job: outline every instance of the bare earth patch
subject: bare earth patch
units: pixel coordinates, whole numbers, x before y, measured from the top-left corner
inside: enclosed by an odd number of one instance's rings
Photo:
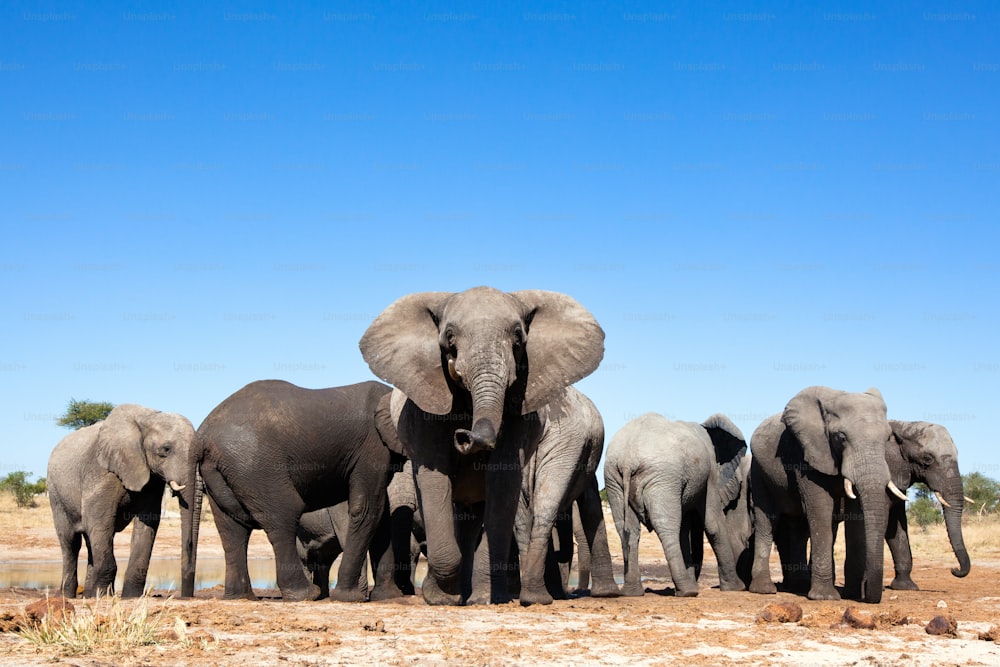
[[[784,592],[773,596],[719,592],[713,562],[706,562],[698,598],[674,598],[659,542],[644,534],[641,551],[647,593],[643,598],[571,599],[545,607],[504,606],[457,608],[428,607],[418,597],[383,603],[349,604],[330,602],[282,603],[274,591],[256,591],[264,597],[256,602],[222,600],[219,587],[199,591],[195,600],[175,599],[171,591],[153,591],[146,600],[75,600],[76,614],[102,613],[101,605],[116,604],[126,609],[143,603],[163,627],[155,643],[112,654],[100,650],[70,657],[58,645],[39,647],[12,631],[29,605],[45,597],[45,590],[0,588],[0,664],[146,665],[151,664],[193,665],[464,664],[748,665],[763,664],[821,665],[1000,665],[1000,647],[992,640],[1000,634],[1000,555],[989,541],[971,553],[974,569],[964,580],[951,577],[953,563],[943,533],[914,534],[916,567],[913,576],[922,591],[885,591],[881,605],[864,605],[853,601],[817,602]],[[11,511],[0,511],[0,559],[57,561],[60,556],[53,529],[41,519],[33,526]],[[773,602],[799,604],[803,615],[798,622],[759,622],[758,615]],[[164,520],[154,556],[171,557],[179,553],[179,522]],[[956,635],[930,636],[924,628],[936,616],[952,617],[957,623]],[[200,555],[222,553],[213,525],[202,526]],[[874,629],[861,629],[844,620],[847,607],[855,608],[850,615],[874,623]],[[609,523],[617,573],[622,574],[618,539]],[[120,562],[127,553],[128,534],[115,541]],[[254,554],[268,556],[269,546],[254,535]],[[886,582],[891,578],[891,563],[887,563]]]

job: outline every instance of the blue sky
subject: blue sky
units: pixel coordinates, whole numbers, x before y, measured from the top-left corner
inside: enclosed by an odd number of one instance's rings
[[[579,385],[603,412],[609,439],[629,418],[650,411],[694,421],[724,411],[749,435],[800,389],[816,383],[854,391],[880,387],[893,418],[934,420],[947,426],[959,446],[962,469],[1000,478],[1000,459],[990,423],[997,416],[1000,169],[1000,16],[993,3],[624,3],[555,3],[510,7],[471,3],[325,3],[290,9],[280,4],[245,2],[192,7],[184,4],[6,3],[0,11],[0,280],[3,347],[0,353],[0,474],[22,469],[43,476],[49,452],[66,432],[53,424],[71,398],[136,403],[184,414],[197,426],[216,404],[251,380],[278,377],[312,388],[372,379],[356,345],[373,316],[405,293],[489,285],[506,290],[537,288],[570,293],[594,313],[607,333],[605,362]]]

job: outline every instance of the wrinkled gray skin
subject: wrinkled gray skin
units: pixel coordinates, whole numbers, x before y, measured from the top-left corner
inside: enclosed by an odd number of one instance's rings
[[[511,600],[508,585],[509,555],[522,480],[522,457],[543,436],[544,426],[537,412],[562,395],[565,388],[594,371],[603,357],[603,331],[588,311],[565,294],[535,290],[508,293],[480,286],[460,293],[417,293],[400,298],[377,317],[359,342],[363,357],[377,376],[394,385],[393,419],[413,465],[417,489],[426,524],[429,573],[422,590],[428,604],[501,603]],[[473,578],[473,590],[462,595],[463,567]],[[464,508],[454,521],[455,505]]]
[[[922,482],[943,498],[946,505],[942,506],[948,536],[960,567],[950,570],[955,577],[964,577],[969,573],[971,564],[963,539],[961,522],[964,505],[964,493],[962,480],[958,465],[958,453],[955,444],[947,430],[943,426],[927,422],[889,420],[893,435],[886,445],[886,458],[893,481],[900,490],[904,491],[917,482]],[[889,522],[886,538],[895,565],[895,576],[889,587],[898,590],[918,590],[911,577],[912,559],[908,537],[905,501],[890,496]]]
[[[399,472],[395,473],[388,487],[389,518],[392,536],[392,553],[385,556],[387,562],[393,563],[393,568],[380,568],[375,574],[376,578],[390,574],[403,595],[414,595],[413,577],[420,554],[426,551],[423,523],[417,505],[411,465],[408,460]],[[297,535],[297,545],[300,557],[321,592],[320,598],[329,596],[330,571],[334,561],[345,550],[339,536],[347,534],[349,519],[347,503],[341,503],[336,506],[302,514]],[[359,586],[367,591],[368,581],[366,567],[359,581]]]
[[[596,472],[604,447],[604,425],[599,412],[589,399],[573,387],[567,387],[563,396],[538,410],[539,422],[544,425],[541,438],[526,449],[521,492],[515,525],[522,574],[519,596],[522,605],[551,604],[553,597],[564,599],[568,596],[563,579],[556,569],[547,586],[545,577],[553,530],[562,519],[561,528],[567,533],[560,544],[568,547],[570,559],[572,540],[566,529],[572,529],[572,511],[575,506],[579,508],[580,521],[594,582],[590,592],[595,597],[617,596],[620,591],[614,579]]]
[[[77,562],[82,540],[87,542],[88,564],[83,593],[88,596],[113,592],[117,568],[113,552],[113,535],[133,523],[130,555],[122,590],[123,597],[135,597],[143,594],[152,549],[159,523],[164,490],[169,483],[173,493],[194,487],[188,467],[188,459],[196,431],[184,416],[128,404],[115,407],[104,421],[80,429],[65,437],[54,449],[49,460],[47,478],[51,507],[63,557],[62,596],[75,598],[78,588]],[[190,505],[181,499],[182,525],[189,526],[191,521]]]
[[[733,441],[742,442],[744,438],[737,428],[722,415],[714,415],[703,424],[668,420],[661,415],[650,413],[627,422],[609,444],[604,467],[605,489],[622,545],[625,574],[623,595],[641,596],[644,592],[639,573],[638,550],[641,526],[658,533],[669,566],[676,596],[689,597],[698,595],[696,562],[700,565],[701,534],[706,533],[718,563],[721,591],[745,590],[737,574],[732,547],[725,533],[720,477],[716,448],[735,451],[733,457],[742,456],[746,449],[731,448]],[[733,461],[729,474],[739,465]]]
[[[801,573],[801,563],[811,562],[808,598],[819,600],[837,600],[841,596],[834,586],[833,553],[833,526],[835,510],[844,498],[849,481],[858,500],[847,500],[846,542],[858,571],[849,569],[844,576],[859,581],[857,596],[865,602],[877,603],[882,599],[884,539],[888,522],[888,498],[886,489],[891,480],[884,450],[892,431],[886,417],[886,406],[878,390],[870,389],[864,393],[850,393],[823,387],[810,387],[799,392],[788,404],[782,414],[766,419],[752,435],[751,487],[755,510],[755,553],[750,591],[765,594],[777,592],[770,575],[769,560],[772,543],[777,543],[787,586]],[[805,558],[806,536],[811,546],[810,559]]]
[[[383,557],[389,545],[386,491],[393,470],[402,463],[389,448],[399,449],[388,415],[389,387],[375,381],[324,389],[305,389],[283,381],[271,380],[250,383],[217,406],[200,425],[191,462],[192,472],[200,470],[226,556],[225,598],[254,598],[247,567],[247,547],[252,529],[263,528],[274,550],[277,579],[284,600],[316,599],[322,591],[307,579],[296,546],[296,533],[302,514],[348,501],[350,522],[342,543],[344,550],[336,586],[329,596],[338,601],[364,601],[366,593],[359,588],[366,551],[376,567],[392,567]],[[192,567],[183,573],[182,596],[193,596],[197,527],[201,505],[200,493],[194,504],[194,531],[185,535],[183,550],[190,551]],[[400,592],[387,585],[370,593],[370,600],[398,597]],[[376,575],[376,584],[393,580]]]

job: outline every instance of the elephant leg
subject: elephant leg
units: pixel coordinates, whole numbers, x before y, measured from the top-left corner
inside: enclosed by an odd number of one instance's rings
[[[647,490],[646,504],[649,509],[649,523],[659,538],[668,564],[677,597],[693,597],[698,595],[698,585],[694,575],[694,569],[690,559],[690,550],[686,556],[681,544],[681,534],[683,513],[681,493],[681,489],[660,485],[651,496]]]
[[[78,590],[78,560],[82,542],[82,535],[76,531],[67,530],[59,533],[59,539],[63,565],[61,586],[60,588],[62,596],[68,598],[76,598]]]
[[[114,533],[113,526],[100,526],[100,527],[87,533],[87,543],[89,556],[88,571],[83,593],[87,597],[93,597],[99,595],[114,595],[117,566],[113,551],[113,543]]]
[[[368,554],[374,575],[374,586],[368,598],[372,601],[379,601],[398,598],[403,596],[404,592],[397,582],[396,575],[404,564],[408,565],[409,561],[408,552],[404,562],[400,563],[396,560],[394,546],[392,542],[392,529],[389,512],[388,501],[384,505],[381,517],[377,524]],[[364,568],[362,568],[362,579],[365,575]]]
[[[246,599],[253,600],[257,599],[251,587],[247,558],[247,553],[251,530],[247,525],[234,519],[218,506],[213,497],[209,494],[209,502],[224,551],[226,568],[224,592],[224,599]]]
[[[644,595],[644,588],[641,582],[638,554],[642,525],[638,513],[626,502],[623,508],[622,520],[619,526],[619,534],[622,545],[624,566],[624,583],[621,591],[623,595],[633,597],[640,597]]]
[[[136,506],[136,515],[132,523],[133,527],[130,548],[130,555],[124,578],[122,590],[122,597],[138,597],[143,595],[146,582],[153,547],[160,521],[160,515],[162,500],[162,493],[143,498]]]
[[[589,542],[586,531],[583,526],[579,506],[583,501],[582,496],[574,502],[572,508],[572,521],[573,535],[576,545],[578,579],[575,593],[580,594],[590,591],[592,556]],[[568,589],[568,576],[566,584]]]
[[[782,590],[804,594],[808,592],[811,581],[811,572],[807,549],[809,538],[809,531],[808,524],[804,517],[783,517],[774,534],[774,542],[777,548],[782,572]]]
[[[518,448],[509,443],[494,450],[487,465],[483,525],[484,559],[477,558],[475,580],[486,576],[489,580],[489,604],[504,604],[511,601],[508,572],[511,567],[509,557],[522,481],[522,475]],[[526,573],[531,572],[527,565],[522,571],[521,602],[525,605]],[[544,569],[544,556],[551,530],[551,523],[545,533],[540,564]],[[474,594],[466,604],[474,604],[486,601],[480,594]],[[532,549],[534,536],[528,548]]]
[[[834,586],[833,543],[833,533],[832,526],[835,504],[831,490],[799,472],[798,477],[800,493],[803,500],[810,536],[811,585],[807,598],[814,600],[840,600],[841,596]]]
[[[696,550],[700,555],[703,550],[703,543],[702,534],[706,535],[716,558],[721,591],[743,591],[745,587],[737,572],[736,559],[732,549],[732,545],[725,528],[725,521],[721,501],[709,490],[703,532],[691,533],[692,550]]]
[[[751,570],[751,582],[749,588],[750,592],[761,594],[775,594],[777,590],[772,578],[770,568],[770,558],[778,516],[770,512],[764,498],[758,498],[758,503],[754,510],[754,527],[755,533],[753,563]]]
[[[890,506],[888,527],[886,535],[886,539],[894,564],[895,576],[888,588],[896,590],[920,590],[911,577],[912,567],[912,555],[908,537],[907,521],[904,502],[893,500]]]
[[[567,511],[558,515],[550,537],[550,547],[547,551],[545,566],[545,588],[554,599],[568,599],[568,586],[574,551],[572,521],[571,512]]]
[[[535,493],[532,499],[532,520],[526,554],[521,557],[521,567],[522,571],[520,591],[520,603],[525,606],[533,604],[552,604],[553,596],[545,585],[546,563],[553,529],[558,511],[558,501],[562,499],[541,498],[542,493]]]
[[[846,553],[844,571],[846,597],[860,600],[865,573],[865,539],[864,522],[854,517],[860,515],[861,509],[859,500],[846,499],[844,527]],[[836,540],[836,524],[834,530],[834,540]]]
[[[343,540],[342,545],[344,550],[341,560],[336,586],[331,592],[331,599],[344,602],[360,602],[365,600],[367,591],[359,586],[359,580],[364,569],[366,553],[372,548],[377,554],[380,561],[389,547],[387,532],[381,533],[379,542],[373,545],[373,539],[380,523],[384,521],[383,528],[387,531],[386,496],[385,492],[372,494],[370,484],[379,484],[379,480],[373,480],[363,477],[351,480],[348,505],[350,516],[348,531]],[[373,487],[385,489],[386,483],[383,479],[380,486]],[[377,568],[377,562],[372,566]]]
[[[393,578],[398,589],[406,596],[415,595],[413,580],[415,566],[413,529],[414,525],[414,510],[406,504],[395,509],[391,514],[390,521],[392,560],[394,567]],[[419,556],[419,544],[415,555]]]
[[[621,594],[619,588],[614,578],[603,509],[598,488],[596,476],[591,476],[585,491],[577,500],[575,504],[579,514],[578,524],[582,535],[578,534],[580,558],[579,556],[580,587],[584,587],[586,580],[592,577],[593,581],[590,592],[593,597],[615,597]],[[639,534],[641,529],[636,518],[635,535]]]
[[[689,562],[693,566],[695,579],[699,581],[704,558],[704,546],[705,522],[694,513],[686,513],[682,519],[681,528],[681,547],[685,558],[685,562]]]
[[[464,505],[457,508],[455,520],[462,554],[461,585],[462,597],[466,605],[481,604],[488,604],[490,600],[489,549],[488,542],[485,538],[483,520],[484,522],[485,503],[477,503],[472,505]]]
[[[462,557],[455,531],[455,511],[452,498],[452,486],[447,470],[437,466],[430,468],[414,458],[415,481],[427,538],[427,551],[428,573],[424,580],[422,593],[426,603],[433,605],[457,605],[461,603],[461,577]]]

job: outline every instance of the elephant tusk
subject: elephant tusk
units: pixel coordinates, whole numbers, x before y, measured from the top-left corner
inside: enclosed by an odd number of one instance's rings
[[[967,496],[964,496],[964,500],[967,502],[974,504],[977,502],[973,499]]]
[[[463,385],[463,380],[461,375],[455,367],[455,358],[448,358],[448,372],[450,376],[454,381],[460,385]]]
[[[172,479],[169,483],[170,488],[175,492],[183,491],[186,487],[186,485],[181,485]]]
[[[887,485],[887,487],[892,494],[903,501],[907,501],[908,497],[891,481]]]
[[[951,508],[951,506],[943,497],[940,492],[935,491],[934,494],[938,501],[943,507],[947,508]]]
[[[849,499],[858,499],[854,492],[852,483],[849,479],[845,477],[844,480],[844,487],[845,493]]]

